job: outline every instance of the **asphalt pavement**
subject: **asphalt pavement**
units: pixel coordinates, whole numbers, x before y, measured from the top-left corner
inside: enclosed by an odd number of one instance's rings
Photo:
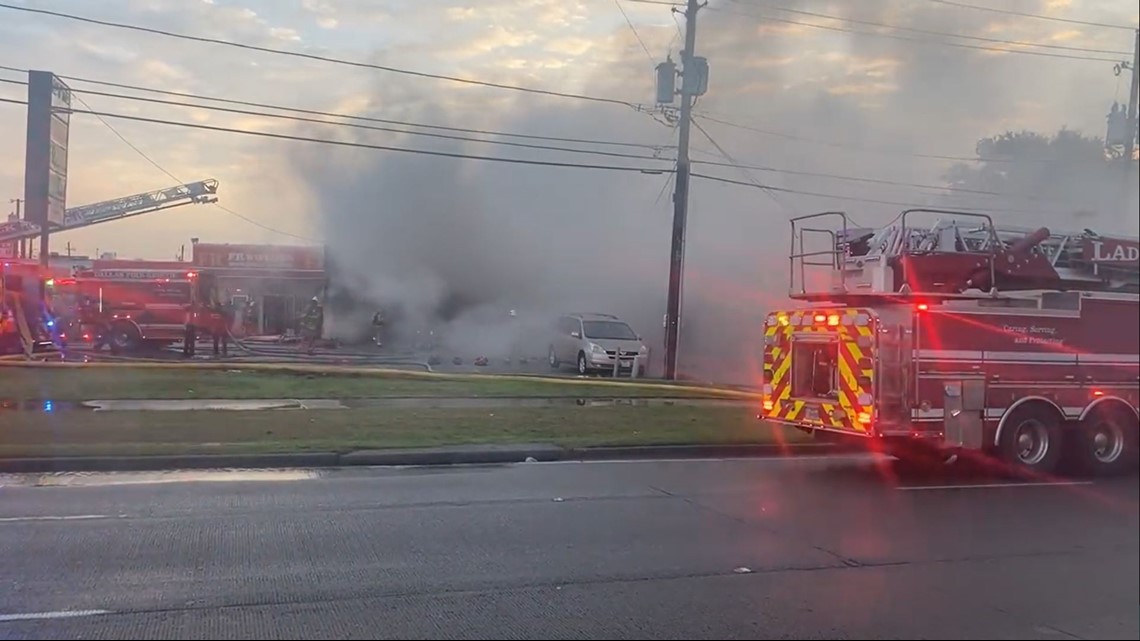
[[[1136,478],[1032,484],[944,473],[914,473],[863,455],[780,459],[515,464],[477,467],[0,476],[0,639],[764,639],[1137,639],[1140,635],[1140,493]]]

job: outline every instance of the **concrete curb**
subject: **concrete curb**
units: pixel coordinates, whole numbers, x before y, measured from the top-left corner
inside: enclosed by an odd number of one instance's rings
[[[701,445],[627,446],[592,447],[571,449],[566,452],[568,456],[563,460],[619,460],[689,458],[750,458],[830,454],[840,450],[835,445],[822,443],[804,443],[784,444],[772,443],[768,444]]]
[[[410,449],[362,450],[343,453],[324,452],[262,454],[209,454],[142,456],[0,458],[0,473],[107,472],[235,468],[256,469],[291,468],[322,468],[364,466],[441,466],[463,464],[498,464],[524,462],[530,459],[540,462],[563,461],[584,461],[691,458],[750,458],[831,454],[842,450],[828,444],[688,445],[568,448],[546,444],[514,444]]]
[[[726,387],[666,382],[654,379],[620,380],[584,377],[563,377],[527,374],[467,373],[425,372],[370,365],[346,365],[287,362],[154,362],[146,361],[124,362],[74,362],[6,361],[0,360],[0,367],[35,369],[113,369],[226,371],[234,369],[253,372],[350,376],[413,380],[473,382],[490,380],[539,383],[567,387],[575,386],[614,387],[663,391],[667,390],[685,394],[706,395],[710,397],[755,400],[760,398],[759,392]]]

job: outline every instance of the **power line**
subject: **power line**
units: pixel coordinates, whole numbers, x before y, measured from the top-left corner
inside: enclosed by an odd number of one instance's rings
[[[655,59],[638,32],[635,26],[624,9],[621,4],[621,0],[614,0],[615,4],[635,38],[647,56],[652,67],[655,63]]]
[[[669,160],[665,158],[560,147],[501,142],[442,135],[347,123],[335,122],[277,114],[198,105],[104,92],[81,90],[72,90],[76,95],[81,93],[127,99],[188,108],[199,108],[224,112],[284,119],[323,124],[411,134],[473,142],[480,142],[547,150],[573,152],[645,160]],[[728,162],[694,160],[693,164],[737,168],[747,175],[747,170],[752,170],[824,178],[844,181],[925,189],[943,192],[952,189],[946,186],[905,182],[782,168],[770,166],[743,163],[732,157],[711,135],[704,127],[694,123],[699,130]],[[1031,200],[1038,200],[1028,196],[962,188],[951,190],[957,192],[992,196],[1021,198]],[[703,116],[706,120],[724,124],[730,123],[713,117]],[[0,78],[0,82],[16,84],[27,84],[24,82]],[[980,160],[976,158],[942,156],[960,160]],[[778,132],[755,129],[764,133],[778,135]],[[753,129],[732,122],[731,126]],[[125,143],[134,147],[130,142],[124,139]],[[110,128],[109,123],[100,118]],[[90,105],[82,103],[90,109]]]
[[[1061,162],[1053,159],[1023,158],[982,158],[975,156],[965,156],[916,152],[868,147],[787,133],[739,123],[722,119],[705,112],[694,114],[707,121],[743,130],[780,138],[867,153],[873,153],[943,161],[982,163],[1041,163],[1045,164]]]
[[[148,102],[190,108],[198,108],[238,114],[260,116],[339,126],[421,135],[464,141],[498,144],[528,148],[590,154],[644,160],[669,160],[665,158],[560,147],[511,143],[433,134],[380,127],[373,127],[351,123],[331,122],[317,119],[301,118],[279,114],[231,109],[169,101],[105,92],[73,89],[73,93],[81,93]],[[943,191],[952,190],[947,186],[913,183],[800,170],[794,170],[762,165],[742,163],[734,158],[699,124],[695,124],[699,130],[728,162],[705,161],[695,160],[693,164],[736,168],[746,173],[751,170],[824,178],[845,181]],[[701,116],[709,121],[752,130],[771,135],[779,135],[794,139],[827,144],[840,144],[812,139],[807,139],[787,134],[754,128],[722,120],[708,116]],[[956,188],[951,191],[972,194],[1038,200],[1030,196],[1004,193],[993,191]],[[956,156],[936,156],[940,159],[952,159],[962,161],[978,161],[982,159]],[[0,82],[25,85],[26,82],[0,78]],[[658,145],[655,149],[663,149],[666,145]],[[1000,163],[1009,159],[995,159]],[[104,124],[111,128],[109,124],[100,117]],[[271,108],[280,108],[275,105],[266,105]],[[124,139],[125,143],[133,147],[130,142]],[[887,152],[890,150],[866,150]],[[142,152],[135,148],[141,154],[146,157]]]
[[[593,150],[558,146],[491,140],[371,125],[352,122],[338,122],[284,114],[223,107],[202,105],[108,92],[78,89],[71,89],[74,94],[86,94],[179,107],[286,120],[352,128],[422,136],[434,138],[552,151],[644,160],[660,160],[660,157],[609,151]],[[15,84],[26,84],[26,82],[4,79],[0,81]],[[268,104],[269,108],[284,108]],[[348,114],[341,117],[352,118]]]
[[[661,174],[674,171],[668,168],[620,165],[610,165],[501,157],[430,150],[337,140],[250,130],[188,122],[90,110],[71,109],[69,113],[76,114],[101,115],[110,118],[210,131],[301,142],[310,142],[350,148],[367,149],[431,156],[504,163],[508,164],[568,168],[621,171],[654,174]],[[27,101],[0,98],[0,102],[26,105]]]
[[[974,5],[950,0],[928,0],[936,3],[955,7],[1003,14],[1080,25],[1133,31],[1137,27],[1118,24],[1105,23],[1036,14],[992,7]]]
[[[729,161],[728,163],[709,161],[691,161],[695,164],[730,167],[741,170],[749,179],[753,185],[764,190],[765,194],[784,209],[796,213],[796,208],[782,201],[776,196],[776,192],[783,191],[842,199],[861,200],[855,197],[830,195],[769,186],[747,172],[750,169],[795,175],[801,175],[865,183],[936,190],[940,192],[959,192],[963,195],[970,195],[974,194],[1023,198],[1037,200],[1028,196],[1020,196],[998,192],[913,183],[848,176],[818,172],[791,170],[744,164],[732,157],[695,119],[692,124],[715,146],[719,153]],[[1038,211],[1006,208],[989,208],[984,211],[1018,213],[1039,213]],[[898,204],[893,201],[880,201],[884,204]],[[959,195],[942,193],[941,196]]]
[[[1108,62],[1119,62],[1118,58],[1111,58],[1088,56],[1081,56],[1059,53],[1021,49],[1013,49],[998,47],[913,37],[897,34],[861,31],[839,26],[824,25],[743,11],[732,11],[721,6],[709,7],[721,12],[736,15],[747,16],[757,19],[802,26],[837,32],[894,39],[930,45],[937,45],[967,49],[1026,55],[1087,61]]]
[[[764,4],[762,8],[772,10],[869,26],[910,32],[922,34],[957,38],[976,41],[1019,46],[1027,46],[1068,51],[1122,55],[1131,55],[1129,51],[1098,49],[1043,43],[961,34],[896,25],[873,21],[852,18]]]
[[[63,12],[4,3],[0,3],[0,8],[66,19],[85,23],[185,40],[310,60],[411,76],[541,95],[625,106],[637,109],[636,103],[617,99],[533,88],[438,74],[358,61],[260,46],[142,26],[99,19]]]
[[[793,175],[823,178],[853,182],[904,187],[942,191],[956,191],[969,194],[1006,197],[1020,197],[1016,195],[993,191],[961,188],[953,188],[945,186],[870,178],[801,170],[782,169],[774,167],[741,163],[734,161],[730,162],[704,161],[693,161],[694,164],[701,164],[711,166],[732,167],[740,169],[746,169]]]
[[[185,184],[183,180],[168,170],[132,142],[100,114],[94,112],[89,104],[76,94],[75,98],[88,109],[91,114],[96,116],[110,131],[124,143],[153,166],[178,183]],[[214,202],[214,206],[221,210],[258,227],[271,232],[290,237],[311,242],[318,242],[311,238],[295,234],[271,227]]]
[[[199,105],[183,102],[97,91],[72,89],[73,93],[93,95],[172,106],[293,121],[376,131],[413,135],[441,139],[497,145],[522,148],[645,160],[656,160],[660,157],[613,151],[594,150],[569,147],[484,139],[438,133],[419,131],[351,122],[339,122],[286,114],[215,106]]]
[[[99,121],[124,143],[153,166],[171,178],[178,183],[182,184],[185,182],[167,170],[151,157],[134,144],[105,119],[102,115],[95,114]],[[76,95],[75,98],[89,110],[93,109],[81,96]]]
[[[923,203],[885,200],[819,192],[788,188],[759,185],[753,182],[699,173],[691,173],[692,177],[730,184],[765,190],[844,201],[850,201],[904,207],[913,207]],[[1038,210],[1031,211],[1027,210],[1000,209],[969,207],[954,207],[961,211],[972,211],[984,213],[999,211],[1007,212],[1042,213]]]
[[[268,226],[241,214],[227,207],[216,202],[213,202],[212,205],[220,210],[265,230],[304,241],[316,243],[320,242],[319,240],[309,237],[295,234],[274,228]]]
[[[225,133],[231,133],[302,142],[308,142],[354,148],[401,152],[433,156],[563,168],[574,168],[633,172],[652,174],[667,174],[676,173],[672,168],[640,167],[542,161],[473,155],[404,148],[263,132],[160,119],[150,118],[90,110],[79,110],[71,109],[71,113],[86,114],[133,121],[175,126]],[[693,177],[770,191],[841,200],[908,207],[917,204],[912,202],[892,201],[771,186],[705,174],[691,173]],[[26,101],[4,98],[0,98],[0,103],[27,105]],[[992,208],[958,208],[987,212],[997,211]],[[272,231],[295,237],[288,232],[267,228]],[[262,227],[257,221],[246,219],[252,223]],[[229,211],[238,217],[246,218],[235,212]],[[1023,211],[1010,209],[1005,211]]]
[[[134,91],[179,97],[189,99],[292,112],[318,116],[447,131],[512,138],[540,140],[546,141],[648,149],[654,151],[666,148],[668,146],[645,143],[574,137],[562,137],[442,125],[341,113],[275,104],[218,97],[94,79],[76,76],[57,74],[61,79]],[[0,65],[0,69],[23,73],[27,73],[29,69]],[[137,98],[108,93],[103,95],[135,99]],[[95,91],[72,88],[71,90],[95,94]],[[9,81],[18,84],[26,84],[26,81]]]
[[[729,163],[707,163],[722,166],[731,166],[737,168],[751,180],[753,184],[764,189],[764,193],[778,205],[782,208],[796,213],[795,208],[781,201],[773,190],[767,189],[765,185],[754,176],[751,175],[746,168],[736,161],[728,151],[722,147],[700,123],[697,119],[693,119],[692,124],[717,150]],[[704,164],[700,161],[691,161],[695,164]]]

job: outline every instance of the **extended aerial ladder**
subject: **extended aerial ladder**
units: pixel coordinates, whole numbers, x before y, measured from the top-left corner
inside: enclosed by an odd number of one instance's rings
[[[989,215],[933,209],[905,210],[894,223],[876,230],[850,227],[846,213],[830,212],[792,218],[792,236],[790,298],[819,301],[861,295],[878,296],[917,294],[946,298],[996,295],[999,291],[1032,290],[1140,292],[1140,239],[1103,236],[1091,230],[1057,233],[1043,227],[1035,229],[995,224]],[[916,223],[917,218],[936,215],[933,224]],[[828,219],[836,224],[825,227],[806,226]]]
[[[217,201],[218,180],[208,179],[163,189],[66,209],[63,224],[52,228],[52,232],[67,231],[105,222],[113,221],[190,204],[212,203]],[[15,220],[0,225],[0,243],[40,237],[42,231],[39,225],[23,220]]]

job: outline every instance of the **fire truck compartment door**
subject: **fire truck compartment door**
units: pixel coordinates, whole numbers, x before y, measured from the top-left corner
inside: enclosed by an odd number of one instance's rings
[[[944,441],[947,446],[971,449],[982,449],[984,442],[984,425],[983,421],[984,401],[984,381],[980,380],[949,381],[944,387]]]

